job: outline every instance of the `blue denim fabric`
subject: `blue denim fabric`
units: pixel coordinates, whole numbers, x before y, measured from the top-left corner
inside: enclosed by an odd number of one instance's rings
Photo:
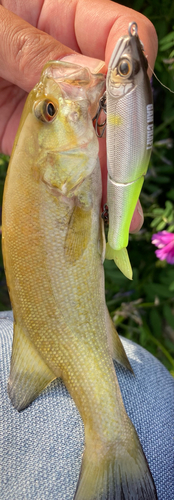
[[[9,371],[13,330],[12,313],[0,313],[0,452],[1,467],[0,500],[72,500],[75,490],[80,469],[84,437],[82,422],[74,403],[60,379],[55,381],[23,412],[19,413],[13,408],[7,394],[7,382]],[[151,470],[157,488],[158,500],[174,500],[174,380],[162,364],[144,349],[129,341],[121,338],[134,371],[135,377],[119,366],[115,364],[118,378],[125,406],[128,414],[136,428]]]

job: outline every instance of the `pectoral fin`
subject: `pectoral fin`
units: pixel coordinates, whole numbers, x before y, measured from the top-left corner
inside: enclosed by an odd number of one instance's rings
[[[109,344],[111,352],[112,358],[127,369],[133,373],[134,373],[132,368],[130,364],[123,346],[121,341],[116,330],[107,308],[106,306],[106,319],[108,335]]]
[[[23,332],[22,328],[18,325],[14,323],[14,331],[11,364],[10,375],[8,383],[8,393],[14,407],[19,411],[27,407],[52,380],[56,378],[55,374],[51,371],[39,355],[30,340]]]
[[[70,221],[67,232],[64,249],[65,251],[66,260],[71,263],[75,262],[81,257],[88,245],[90,239],[91,229],[91,210],[85,210],[79,206],[75,206]]]

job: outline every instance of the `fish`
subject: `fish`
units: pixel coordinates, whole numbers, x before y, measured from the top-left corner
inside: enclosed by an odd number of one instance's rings
[[[8,393],[14,407],[19,411],[24,410],[53,379],[61,377],[78,409],[84,424],[85,436],[85,445],[79,479],[73,500],[131,500],[153,500],[157,498],[155,486],[136,431],[125,410],[113,363],[114,359],[132,372],[129,361],[108,312],[105,300],[104,273],[105,239],[101,214],[101,203],[102,187],[100,166],[98,156],[98,142],[92,121],[105,85],[105,77],[100,74],[92,75],[88,69],[74,64],[50,60],[45,66],[39,82],[30,93],[25,104],[8,169],[3,198],[2,223],[2,242],[5,271],[14,315],[14,330]]]
[[[121,37],[117,42],[109,62],[106,83],[106,105],[107,113],[106,124],[107,146],[107,168],[108,172],[107,189],[107,203],[109,211],[109,222],[108,241],[106,251],[106,257],[114,260],[128,278],[132,279],[132,272],[127,250],[130,224],[142,187],[149,162],[153,144],[153,99],[151,87],[147,72],[148,62],[143,51],[143,46],[139,38],[137,23],[131,22],[128,28],[128,34]]]

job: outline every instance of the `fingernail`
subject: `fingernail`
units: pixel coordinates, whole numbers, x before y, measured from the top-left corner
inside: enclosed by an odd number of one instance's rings
[[[91,58],[87,56],[80,54],[74,53],[66,56],[59,60],[72,63],[80,65],[84,67],[88,67],[91,71],[94,74],[101,73],[106,73],[106,69],[104,61],[99,60],[97,59]]]

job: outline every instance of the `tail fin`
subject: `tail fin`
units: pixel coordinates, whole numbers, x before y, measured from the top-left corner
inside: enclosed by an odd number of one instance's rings
[[[157,500],[157,494],[153,479],[139,441],[137,436],[138,445],[135,458],[130,449],[130,454],[125,441],[124,446],[120,457],[119,448],[121,448],[119,443],[112,448],[111,452],[107,452],[104,456],[96,458],[96,453],[95,455],[86,447],[83,457],[81,470],[74,500]],[[114,448],[115,450],[115,457],[114,454]]]

